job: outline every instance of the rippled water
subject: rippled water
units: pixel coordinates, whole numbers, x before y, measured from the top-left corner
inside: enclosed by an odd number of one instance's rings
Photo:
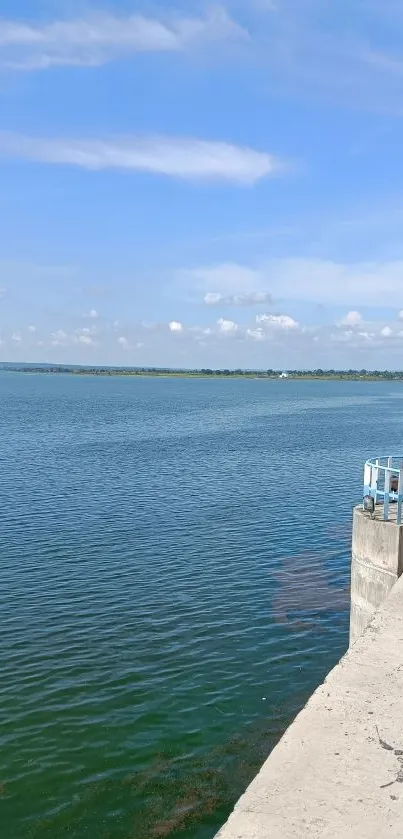
[[[1,373],[0,454],[2,485],[0,512],[0,819],[6,839],[165,839],[211,838],[296,711],[344,651],[347,643],[350,524],[352,504],[360,498],[363,460],[374,453],[400,452],[402,387],[397,383],[227,381],[72,377]]]

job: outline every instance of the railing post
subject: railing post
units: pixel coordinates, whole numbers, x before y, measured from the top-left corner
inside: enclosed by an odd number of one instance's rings
[[[371,485],[372,467],[371,465],[368,461],[365,465],[364,470],[364,496],[370,494]]]
[[[388,521],[389,517],[389,509],[390,493],[391,473],[388,467],[385,471],[385,475],[384,498],[384,521]]]
[[[378,458],[375,462],[375,466],[371,465],[371,496],[373,494],[375,506],[377,502],[378,473],[379,473],[378,467],[379,461]]]

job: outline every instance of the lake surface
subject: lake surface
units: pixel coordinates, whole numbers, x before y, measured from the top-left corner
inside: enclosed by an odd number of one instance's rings
[[[1,464],[0,553],[0,821],[6,839],[211,839],[294,715],[347,648],[348,628],[351,507],[361,496],[363,462],[369,455],[401,452],[402,385],[398,383],[317,382],[74,377],[0,373],[0,460]]]

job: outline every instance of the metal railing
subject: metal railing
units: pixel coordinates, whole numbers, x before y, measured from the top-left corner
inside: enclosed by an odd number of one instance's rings
[[[383,504],[383,517],[384,521],[388,521],[392,519],[398,524],[402,524],[403,492],[403,456],[389,456],[373,459],[367,461],[364,468],[364,499],[369,497],[373,499],[374,506]],[[391,515],[390,504],[395,505],[396,515]]]

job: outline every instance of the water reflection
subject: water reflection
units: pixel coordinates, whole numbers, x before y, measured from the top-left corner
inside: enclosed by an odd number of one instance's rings
[[[272,603],[273,613],[276,623],[287,624],[292,631],[318,625],[325,613],[332,612],[347,611],[349,604],[350,590],[344,575],[336,574],[332,567],[332,560],[339,556],[339,551],[321,551],[319,552],[305,552],[288,558],[283,568],[274,572],[273,576],[278,588]]]

